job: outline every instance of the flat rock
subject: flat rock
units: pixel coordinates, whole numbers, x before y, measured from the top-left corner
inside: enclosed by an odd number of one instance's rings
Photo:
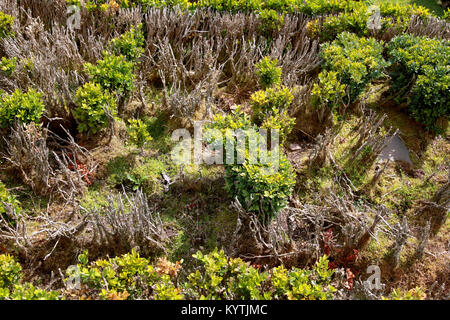
[[[396,134],[392,139],[390,143],[382,150],[379,156],[379,160],[386,160],[390,159],[393,161],[402,161],[408,163],[412,165],[412,162],[409,155],[409,151],[402,139]],[[388,140],[390,138],[389,136],[385,138]]]

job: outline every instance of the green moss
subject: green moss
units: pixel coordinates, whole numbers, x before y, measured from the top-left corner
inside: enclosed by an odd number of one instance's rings
[[[167,255],[171,260],[181,260],[190,255],[191,244],[188,237],[185,232],[181,230],[182,231],[179,231],[177,235],[172,238],[170,243],[167,249],[168,252]]]
[[[106,189],[98,185],[89,188],[81,200],[81,206],[86,209],[89,210],[97,210],[107,206],[108,204],[108,198],[111,194],[112,190]]]
[[[120,156],[109,161],[106,167],[108,176],[106,180],[109,185],[116,186],[123,184],[127,178],[127,174],[132,166],[133,164],[129,158],[125,156]]]
[[[136,166],[131,172],[127,174],[127,179],[133,184],[133,189],[142,188],[147,194],[160,193],[163,187],[160,180],[161,178],[161,173],[165,172],[169,169],[165,162],[158,159],[148,159],[141,164]]]

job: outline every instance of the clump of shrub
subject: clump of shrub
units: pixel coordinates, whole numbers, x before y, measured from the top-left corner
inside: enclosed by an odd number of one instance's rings
[[[152,266],[150,261],[140,256],[134,249],[132,252],[118,257],[101,260],[88,264],[88,253],[86,250],[78,257],[79,263],[76,268],[72,268],[67,271],[68,278],[79,277],[82,284],[92,291],[102,299],[112,299],[112,297],[122,297],[122,299],[136,299],[143,298],[159,300],[177,300],[183,298],[180,294],[180,289],[175,287],[175,280],[180,269],[179,263],[172,264],[166,260],[160,259],[156,267]]]
[[[256,124],[260,124],[264,118],[268,116],[277,114],[283,111],[287,111],[293,100],[293,96],[289,89],[285,87],[274,87],[272,88],[268,88],[265,90],[260,90],[253,93],[250,99],[250,105],[252,109],[253,114],[252,119]]]
[[[80,124],[79,127],[80,131],[90,131],[94,133],[107,125],[107,114],[103,111],[109,107],[110,114],[114,116],[117,112],[117,102],[120,109],[134,88],[134,81],[135,77],[134,72],[137,61],[144,51],[143,47],[144,43],[144,37],[142,31],[142,25],[140,24],[136,27],[131,27],[129,31],[110,41],[110,47],[112,52],[103,51],[103,60],[98,60],[96,64],[87,63],[83,66],[90,79],[90,83],[84,86],[77,91],[76,101],[79,107],[73,112]],[[113,103],[111,96],[115,96],[119,99]],[[89,120],[89,116],[95,117]]]
[[[367,35],[368,31],[367,27],[367,23],[369,16],[366,5],[362,5],[348,12],[343,12],[338,15],[331,15],[326,17],[322,23],[319,19],[309,22],[308,29],[311,35],[315,37],[320,37],[320,40],[324,42],[334,40],[341,32],[349,32],[357,34],[361,36]]]
[[[295,268],[288,270],[282,266],[263,272],[238,258],[230,258],[225,255],[224,251],[216,249],[208,254],[204,254],[199,251],[193,257],[197,260],[198,266],[197,271],[190,273],[184,280],[179,276],[182,265],[181,260],[173,263],[161,257],[154,266],[149,260],[141,257],[136,251],[117,257],[106,260],[98,260],[89,264],[86,251],[79,258],[80,263],[75,268],[69,269],[67,273],[68,278],[79,277],[87,292],[92,296],[104,299],[154,299],[159,300],[194,299],[215,299],[226,300],[249,299],[332,299],[335,290],[330,284],[333,271],[328,268],[328,259],[324,256],[309,270]]]
[[[350,0],[306,0],[302,1],[295,1],[292,5],[300,12],[310,16],[320,15],[324,15],[334,13],[334,14],[345,11],[350,11],[354,9],[361,2]],[[281,3],[283,2],[273,1],[275,3]],[[271,3],[272,1],[267,1]]]
[[[354,34],[343,32],[331,43],[324,44],[321,49],[320,55],[323,60],[323,69],[318,78],[318,82],[314,85],[312,93],[311,102],[316,108],[329,107],[333,109],[342,103],[348,104],[356,101],[372,80],[379,78],[384,74],[383,71],[388,66],[388,62],[383,58],[383,43],[371,38],[361,38]]]
[[[400,35],[393,39],[388,45],[388,53],[394,66],[391,76],[393,82],[392,91],[401,93],[401,100],[405,97],[409,97],[409,112],[415,120],[421,122],[428,129],[432,131],[439,131],[440,129],[435,122],[441,117],[448,117],[450,114],[450,97],[448,93],[450,86],[450,42],[446,40],[431,39],[424,37],[418,37],[411,35]]]
[[[144,52],[143,45],[144,47],[144,37],[142,31],[142,24],[140,24],[136,27],[131,27],[129,31],[126,32],[117,38],[112,39],[110,43],[112,50],[115,55],[123,55],[127,61],[135,63]]]
[[[286,141],[288,136],[292,131],[295,125],[295,118],[289,117],[287,110],[283,110],[276,114],[270,114],[265,117],[260,126],[260,128],[267,130],[267,134],[271,134],[272,130],[277,130],[279,137],[279,144],[284,145]]]
[[[226,158],[230,155],[224,154],[226,189],[232,198],[237,198],[246,210],[260,214],[262,218],[267,217],[271,218],[285,206],[295,183],[292,167],[280,149],[278,145],[272,146],[267,142],[267,151],[263,152],[258,145],[258,141],[261,137],[256,126],[245,113],[239,108],[232,114],[215,116],[213,120],[207,127],[206,134],[209,128],[219,130],[222,134],[224,147],[227,141],[237,142],[237,137],[232,135],[237,130],[241,130],[245,141],[237,144],[232,157],[235,163],[227,163]],[[261,129],[280,129],[280,141],[285,138],[283,125],[292,128],[294,119],[286,119],[292,122],[283,123],[277,113],[272,117],[266,117],[262,123]],[[257,146],[250,154],[250,140],[254,140]],[[215,138],[207,137],[207,143],[212,144]]]
[[[295,180],[292,167],[284,154],[280,152],[279,156],[272,162],[257,161],[246,153],[245,162],[241,164],[226,166],[225,176],[226,184],[226,189],[232,198],[237,197],[239,201],[247,211],[258,213],[261,218],[271,218],[287,205],[287,201],[292,193],[293,186],[295,185]],[[268,159],[271,159],[274,150],[267,152]],[[278,161],[278,164],[273,163]]]
[[[0,11],[0,39],[10,36],[14,36],[14,32],[12,30],[12,25],[14,21],[14,17],[4,13],[5,12]]]
[[[333,271],[328,269],[328,261],[325,256],[321,257],[311,270],[295,268],[288,270],[282,266],[270,270],[266,272],[262,272],[240,259],[228,258],[223,251],[216,249],[208,255],[198,252],[193,256],[201,263],[201,269],[188,276],[187,288],[190,296],[196,299],[212,299],[216,300],[241,299],[251,300],[270,299],[295,299],[318,300],[332,299],[335,290],[330,284]]]
[[[371,81],[382,76],[384,70],[388,65],[383,56],[383,43],[373,38],[361,38],[351,33],[345,32],[338,35],[337,39],[330,44],[324,44],[321,50],[320,56],[324,61],[323,68],[328,71],[336,72],[340,82],[347,86],[350,102],[355,101]]]
[[[290,0],[286,1],[270,0],[261,1],[255,0],[201,0],[197,1],[189,0],[120,0],[115,1],[103,0],[90,0],[83,3],[79,0],[66,0],[70,5],[84,6],[88,11],[99,10],[105,12],[122,8],[133,8],[140,5],[144,11],[150,8],[165,8],[181,10],[207,9],[220,12],[243,13],[260,13],[264,12],[268,15],[273,15],[275,21],[277,20],[273,14],[300,13],[310,16],[324,16],[333,17],[333,14],[347,14],[360,10],[359,15],[367,10],[368,6],[367,2],[351,0]],[[405,25],[413,15],[425,16],[426,17],[430,15],[428,9],[415,5],[394,4],[390,2],[379,2],[378,5],[381,9],[382,17],[390,17],[390,23],[402,22]],[[367,16],[363,14],[363,18],[367,20]],[[349,22],[346,26],[352,26]]]
[[[345,85],[341,83],[337,72],[324,70],[318,75],[318,82],[313,85],[311,97],[311,103],[314,107],[319,108],[329,108],[332,110],[334,109],[342,103],[342,100],[345,95]]]
[[[269,88],[270,87],[277,86],[281,85],[281,77],[282,71],[280,67],[277,67],[278,60],[276,59],[271,60],[270,58],[266,56],[255,65],[256,69],[256,73],[259,78],[259,82],[263,89]]]
[[[441,118],[448,118],[450,115],[450,100],[449,96],[450,84],[450,65],[446,66],[439,66],[434,69],[430,68],[426,68],[423,75],[418,76],[415,84],[411,90],[411,102],[409,106],[410,113],[414,119],[425,125],[425,127],[432,131],[439,132],[443,130],[436,122]]]
[[[261,126],[261,128],[269,130],[272,129],[279,130],[280,145],[284,143],[287,137],[294,127],[295,119],[289,117],[288,110],[293,100],[293,96],[289,88],[283,87],[271,87],[264,90],[257,91],[250,97],[250,104],[253,112],[252,121],[257,125]]]
[[[78,131],[83,132],[96,133],[107,126],[109,122],[107,112],[113,116],[116,114],[116,102],[114,98],[97,83],[88,82],[78,89],[75,96],[75,102],[77,106],[73,111],[73,114],[78,123]]]
[[[250,118],[246,113],[242,111],[242,106],[238,105],[236,109],[232,114],[225,114],[227,115],[220,114],[214,115],[211,123],[207,125],[207,129],[216,129],[220,131],[225,138],[226,136],[227,129],[231,130],[235,130],[239,129],[243,130],[254,129],[256,130],[256,126],[252,122]]]
[[[188,0],[137,0],[137,2],[145,8],[159,8],[163,7],[172,8],[177,8],[183,10],[189,9],[193,7],[194,3]]]
[[[216,115],[207,127],[206,133],[207,143],[211,145],[216,141],[216,137],[208,135],[208,130],[218,130],[221,134],[223,147],[229,142],[233,143],[233,155],[224,154],[226,188],[230,196],[238,199],[241,204],[247,211],[257,213],[262,220],[270,219],[286,206],[295,183],[292,167],[280,148],[293,128],[296,120],[288,116],[288,110],[293,100],[293,96],[288,88],[280,86],[281,78],[281,69],[276,66],[277,61],[265,57],[256,66],[261,85],[266,89],[253,93],[250,99],[250,104],[253,113],[251,118],[238,107],[233,114],[225,115]],[[277,133],[279,140],[274,138]],[[265,139],[270,141],[261,141]]]
[[[118,56],[105,51],[103,54],[103,59],[98,61],[95,65],[88,63],[85,64],[86,71],[92,81],[98,84],[100,84],[103,89],[121,96],[126,96],[134,89],[134,66],[133,62],[127,61],[123,55]]]
[[[219,143],[225,146],[228,140],[234,142],[236,138],[235,133],[239,131],[240,132],[248,134],[251,132],[256,132],[258,128],[256,126],[251,120],[249,115],[242,111],[242,106],[238,105],[233,113],[229,114],[220,114],[214,115],[212,121],[206,125],[204,133],[204,138],[207,144],[211,146],[215,146]],[[214,130],[219,131],[224,141],[219,141],[217,136],[214,134]],[[224,157],[228,156],[224,151]]]
[[[340,11],[339,15],[329,15],[322,21],[319,19],[314,20],[309,23],[308,28],[312,36],[320,37],[321,41],[333,41],[341,32],[349,32],[357,34],[359,36],[366,36],[374,31],[382,33],[392,28],[399,32],[404,32],[408,26],[413,16],[417,16],[425,21],[428,17],[432,16],[428,9],[421,6],[413,5],[396,4],[389,2],[379,2],[376,6],[372,7],[361,1],[357,2],[352,2],[351,8],[347,8]],[[371,30],[372,27],[368,23],[373,17],[375,13],[372,8],[379,10],[380,20],[378,26],[373,26],[376,30]]]
[[[239,109],[232,115],[217,115],[207,128],[219,130],[222,134],[224,147],[227,141],[237,141],[235,136],[233,136],[234,130],[242,130],[245,141],[242,146],[237,142],[233,157],[235,163],[229,163],[225,160],[225,167],[226,189],[232,198],[237,198],[246,210],[257,213],[264,217],[272,217],[281,209],[285,207],[295,182],[290,164],[278,146],[268,146],[268,151],[262,153],[258,146],[253,151],[257,154],[249,153],[251,138],[257,143],[260,138],[256,127],[245,113]],[[264,122],[262,128],[269,129],[280,129],[283,133],[282,123],[269,117]],[[215,138],[213,137],[206,142],[212,144]],[[224,154],[225,159],[230,155]]]
[[[47,291],[36,287],[31,283],[22,281],[23,277],[22,268],[19,263],[14,260],[13,256],[2,254],[0,257],[0,300],[55,300],[59,299],[59,292]]]
[[[231,13],[243,12],[248,13],[261,10],[263,9],[262,6],[263,5],[262,1],[248,0],[235,0],[231,1],[223,0],[200,0],[197,2],[192,1],[192,8],[208,8],[216,11],[223,12],[233,12]]]
[[[79,0],[66,0],[66,2],[70,5],[75,5],[81,8],[82,7],[86,8],[88,11],[92,11],[97,10],[106,11],[111,8],[114,9],[119,8],[119,4],[115,1],[103,0],[89,0],[85,1]],[[119,1],[119,3],[124,3],[124,5],[129,2],[127,1]]]
[[[21,277],[21,273],[22,269],[19,263],[15,261],[13,257],[9,255],[2,254],[0,257],[0,288],[6,289],[11,287],[19,281]]]
[[[150,135],[148,125],[140,119],[129,119],[128,122],[129,123],[128,130],[128,134],[131,142],[138,146],[138,147],[142,147],[148,142],[152,140],[152,138]]]
[[[81,0],[66,0],[69,4],[73,5],[77,5],[79,7],[83,7],[90,11],[100,10],[101,11],[116,10],[120,8],[133,8],[137,6],[141,6],[145,10],[149,8],[172,8],[176,7],[182,9],[186,9],[190,8],[193,4],[187,0],[119,0],[115,1],[107,0],[90,0],[82,2]]]
[[[17,89],[13,93],[9,94],[0,91],[0,128],[8,128],[14,125],[15,122],[26,124],[33,122],[38,123],[40,122],[45,108],[43,100],[42,101],[43,94],[32,89],[30,89],[25,93]]]

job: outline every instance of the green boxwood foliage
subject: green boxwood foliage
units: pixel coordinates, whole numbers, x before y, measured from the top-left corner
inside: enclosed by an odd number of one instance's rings
[[[117,55],[123,55],[128,61],[132,62],[136,62],[143,53],[144,51],[143,47],[144,45],[144,37],[142,31],[142,24],[140,24],[136,27],[131,27],[130,30],[123,34],[119,37],[111,40],[110,44],[112,49],[112,52]]]
[[[73,114],[78,123],[78,130],[81,132],[85,132],[96,133],[103,128],[107,127],[108,123],[108,117],[104,110],[109,110],[109,113],[114,116],[117,108],[115,99],[97,83],[89,82],[77,89],[75,100],[77,107],[73,110]]]
[[[269,88],[270,87],[277,86],[281,85],[281,77],[282,71],[280,67],[277,67],[278,60],[276,59],[271,60],[270,58],[266,56],[255,65],[256,69],[256,73],[259,78],[259,82],[263,89]]]
[[[248,140],[246,140],[245,150],[241,149],[237,150],[234,158],[235,164],[227,164],[224,160],[225,166],[226,189],[232,198],[237,197],[240,202],[246,210],[261,214],[261,218],[268,217],[272,217],[286,206],[288,199],[291,194],[295,181],[292,167],[289,162],[281,151],[278,159],[279,164],[275,171],[271,170],[272,162],[262,163],[261,159],[255,159],[262,156],[257,149],[258,155],[249,154],[249,150]],[[251,129],[256,135],[258,129],[256,125],[250,121],[249,117],[242,111],[238,108],[235,113],[226,115],[216,115],[211,123],[207,125],[206,129],[215,129],[220,130],[224,138],[223,145],[226,145],[226,137],[232,141],[235,137],[227,137],[234,130],[239,129],[251,133]],[[267,129],[277,129],[281,128],[280,135],[287,130],[281,126],[292,128],[294,122],[293,119],[285,119],[284,124],[279,114],[275,114],[265,118],[261,127]],[[237,163],[237,155],[242,155],[244,158],[244,164]],[[205,129],[206,141],[211,144],[215,141],[213,136],[210,140]],[[272,153],[268,151],[267,155],[270,160]],[[228,156],[224,153],[224,157]]]
[[[114,4],[109,0],[85,0],[82,4],[81,0],[65,0],[71,5],[76,5],[80,7],[83,5],[87,10],[92,11],[97,10],[106,11],[112,7],[123,8],[133,8],[137,6],[142,6],[143,10],[150,8],[160,8],[165,7],[172,8],[177,7],[181,9],[187,9],[191,7],[192,3],[187,0],[116,0]]]
[[[148,259],[140,257],[138,253],[134,251],[128,254],[106,260],[98,260],[89,264],[86,250],[79,258],[80,263],[77,268],[69,269],[67,273],[67,277],[79,277],[91,296],[109,299],[120,297],[124,299],[162,299],[166,300],[187,299],[203,299],[226,300],[249,299],[306,299],[310,300],[321,299],[332,299],[336,290],[330,284],[333,271],[328,268],[328,261],[325,255],[310,270],[295,268],[288,270],[282,266],[263,272],[240,259],[228,258],[223,251],[215,249],[210,254],[204,254],[199,251],[193,255],[197,262],[197,270],[187,275],[186,279],[181,279],[179,273],[182,267],[181,262],[173,263],[163,258],[158,260],[157,264],[153,266]]]
[[[444,16],[443,16],[446,21],[449,22],[450,22],[450,8],[447,8],[444,12]]]
[[[350,99],[346,103],[355,101],[371,81],[382,76],[384,70],[388,65],[383,56],[383,43],[371,38],[361,38],[353,34],[346,32],[342,32],[333,43],[325,43],[321,48],[320,57],[324,60],[323,69],[329,72],[335,72],[337,77],[341,83],[346,85],[346,89]],[[328,74],[328,76],[323,75],[323,80],[328,81],[330,76],[334,78],[334,74]],[[327,85],[319,84],[326,87]],[[341,89],[337,86],[338,91]]]
[[[250,118],[246,113],[242,111],[242,106],[238,105],[236,109],[232,114],[225,114],[227,115],[220,114],[214,115],[212,123],[207,126],[207,128],[216,129],[221,131],[224,137],[227,129],[235,130],[240,129],[244,130],[253,128],[256,129],[255,125],[251,122]]]
[[[263,10],[274,10],[280,13],[290,13],[299,12],[310,16],[319,15],[342,12],[346,10],[352,10],[360,1],[346,0],[231,0],[201,0],[199,1],[192,1],[191,8],[209,8],[217,11],[238,12],[260,12]]]
[[[295,118],[290,117],[287,111],[283,110],[277,114],[273,114],[266,116],[262,122],[260,127],[267,130],[268,134],[270,134],[271,130],[278,130],[279,136],[279,144],[284,145],[286,141],[288,136],[291,132],[295,125]]]
[[[86,71],[93,82],[100,84],[102,88],[116,94],[126,96],[134,89],[134,76],[133,72],[134,68],[134,64],[126,59],[123,55],[117,56],[107,52],[103,52],[103,60],[99,60],[95,65],[88,63],[85,64]]]
[[[239,105],[233,113],[224,115],[222,114],[218,114],[213,117],[212,121],[205,126],[204,138],[206,142],[211,145],[214,145],[216,138],[214,135],[210,134],[210,129],[216,130],[220,131],[224,140],[221,142],[225,147],[226,140],[233,141],[234,138],[233,133],[234,130],[240,130],[244,131],[249,130],[253,130],[257,131],[258,129],[255,124],[251,121],[249,116],[244,112],[242,110],[242,106]],[[226,149],[224,152],[224,157],[226,157]]]
[[[0,257],[0,300],[57,300],[59,296],[58,292],[44,290],[37,288],[31,283],[27,282],[23,283],[22,280],[23,276],[22,272],[22,268],[18,262],[11,256],[2,254]]]
[[[14,208],[17,213],[21,210],[19,202],[16,198],[15,196],[11,195],[3,183],[0,180],[0,216],[1,216],[8,221],[9,220],[6,216],[6,209],[5,204],[10,205]]]
[[[292,167],[284,154],[280,153],[278,161],[278,169],[274,172],[271,168],[272,163],[265,164],[260,162],[251,163],[250,155],[247,154],[244,164],[239,164],[226,166],[225,176],[226,182],[226,188],[231,197],[237,197],[239,201],[247,211],[258,213],[262,219],[267,218],[271,218],[286,206],[295,184],[295,179]],[[267,152],[270,160],[272,150]]]
[[[331,15],[326,17],[323,22],[317,19],[309,23],[308,28],[313,36],[319,36],[322,41],[331,41],[335,39],[337,35],[343,32],[351,32],[361,36],[367,36],[373,31],[368,28],[368,22],[374,13],[369,5],[361,1],[359,2],[352,2],[351,9],[340,10],[338,15]],[[381,2],[376,6],[381,16],[379,29],[375,31],[380,32],[384,32],[391,28],[395,29],[398,32],[404,32],[409,24],[414,15],[425,21],[432,15],[427,8],[415,5],[396,4],[389,2]]]
[[[331,71],[323,70],[318,77],[318,82],[314,84],[312,91],[311,98],[311,103],[314,107],[318,108],[327,107],[333,110],[335,108],[341,104],[342,100],[345,95],[345,85],[340,82],[338,78],[338,73]]]
[[[325,20],[326,24],[328,19],[334,19],[334,15],[339,14],[336,21],[331,23],[335,26],[338,33],[331,33],[335,36],[342,31],[350,31],[358,24],[362,27],[355,30],[363,30],[370,12],[367,10],[370,4],[370,1],[346,0],[117,0],[113,2],[106,0],[90,0],[84,2],[84,7],[90,11],[95,10],[106,11],[110,9],[125,8],[131,8],[140,5],[144,11],[150,8],[175,8],[178,10],[186,10],[207,9],[222,12],[265,13],[270,20],[275,21],[280,21],[272,12],[281,14],[292,13],[302,13],[309,16],[317,16],[328,15]],[[395,4],[389,1],[377,3],[380,8],[383,17],[382,22],[383,26],[388,26],[388,24],[400,24],[405,27],[413,15],[418,15],[421,17],[427,17],[431,15],[426,8],[415,5]],[[82,6],[81,0],[65,0],[70,4]],[[327,35],[323,31],[322,34]],[[354,16],[349,18],[349,15]]]
[[[129,119],[128,122],[129,123],[128,130],[129,138],[130,136],[130,141],[140,147],[144,146],[147,142],[152,140],[152,137],[150,135],[148,126],[146,122],[144,122],[140,119]]]
[[[328,261],[325,256],[321,257],[311,270],[295,268],[288,270],[282,266],[274,268],[266,272],[262,272],[240,259],[228,258],[223,250],[215,250],[208,254],[198,252],[193,256],[201,263],[201,268],[188,276],[187,288],[190,296],[196,299],[228,300],[235,299],[257,300],[266,299],[296,299],[319,300],[332,299],[335,290],[330,284],[333,271],[328,269]]]
[[[45,106],[43,100],[42,101],[43,94],[32,89],[30,89],[24,93],[17,88],[13,93],[9,94],[2,92],[0,98],[0,128],[9,128],[16,122],[27,124],[31,122],[39,123],[42,117]]]
[[[415,288],[408,290],[408,291],[397,288],[398,289],[393,289],[390,295],[391,296],[386,297],[382,296],[382,300],[423,300],[426,298],[426,294],[423,289],[419,287],[415,287]]]
[[[9,288],[18,282],[21,278],[21,273],[22,269],[19,263],[15,261],[13,257],[9,255],[2,254],[0,257],[0,288]]]
[[[187,0],[139,0],[135,1],[140,3],[139,4],[143,6],[143,8],[160,8],[164,7],[171,8],[178,8],[183,10],[191,8],[193,5],[193,3]]]
[[[293,100],[293,96],[289,89],[285,87],[274,87],[272,88],[268,88],[265,90],[260,90],[253,93],[250,99],[250,103],[253,113],[252,119],[256,124],[260,124],[264,118],[268,116],[275,115],[283,111],[287,111],[289,108]]]
[[[263,9],[261,1],[255,0],[200,0],[196,3],[192,0],[192,8],[209,8],[216,11],[229,12],[234,12],[232,13],[240,12],[244,12],[248,13],[256,11]]]
[[[341,12],[345,10],[350,10],[360,1],[346,0],[201,0],[197,1],[181,0],[116,0],[115,2],[122,8],[130,8],[138,5],[142,6],[144,10],[150,8],[159,8],[163,7],[172,8],[176,7],[183,10],[188,9],[194,10],[204,8],[222,12],[243,12],[247,13],[256,12],[261,12],[261,10],[274,10],[281,13],[287,13],[300,12],[309,15],[317,15],[335,13]],[[109,7],[109,0],[90,0],[84,2],[84,6],[89,10],[96,10],[94,9],[107,10]],[[65,0],[70,4],[81,6],[81,0]]]
[[[10,36],[14,36],[14,32],[12,30],[12,26],[14,19],[15,18],[1,11],[0,12],[0,39]]]
[[[303,300],[328,300],[333,299],[333,293],[337,290],[330,285],[333,270],[328,268],[328,261],[326,256],[322,256],[316,263],[311,270],[307,270],[296,268],[288,270],[281,266],[271,270],[271,279],[273,286],[273,291],[272,296],[276,299]]]
[[[264,9],[259,12],[259,18],[261,22],[261,24],[260,29],[262,33],[268,36],[274,31],[278,31],[283,27],[284,23],[284,19],[283,15],[279,15],[277,11],[270,9]]]
[[[368,34],[367,23],[369,16],[367,12],[367,8],[363,3],[349,12],[343,12],[338,15],[329,15],[322,23],[319,19],[309,22],[308,27],[310,33],[314,36],[320,37],[321,41],[331,41],[335,39],[337,35],[345,31],[355,33],[361,36]]]
[[[5,74],[9,76],[10,75],[13,73],[17,65],[17,58],[15,57],[9,59],[3,56],[0,62],[0,70]]]
[[[450,85],[450,42],[447,40],[430,39],[425,37],[416,37],[412,35],[402,35],[393,39],[388,45],[388,52],[394,67],[391,76],[393,80],[393,91],[402,93],[402,97],[409,97],[409,111],[413,118],[426,126],[429,130],[436,131],[440,130],[436,124],[437,119],[450,116],[450,97],[449,93]]]
[[[179,290],[175,285],[174,277],[178,269],[176,264],[165,263],[168,272],[160,268],[152,266],[150,261],[140,256],[134,249],[132,252],[118,257],[107,259],[98,260],[88,265],[88,252],[86,251],[81,254],[78,259],[80,262],[76,268],[72,268],[67,271],[68,280],[71,277],[79,277],[82,283],[97,294],[102,299],[107,299],[112,295],[122,294],[126,291],[126,297],[132,299],[144,298],[159,300],[178,300],[183,298]]]
[[[409,108],[411,114],[414,119],[425,125],[429,130],[438,132],[443,130],[437,123],[437,120],[442,117],[449,118],[450,116],[450,65],[445,66],[439,66],[435,68],[425,68],[424,74],[418,76],[415,84],[411,90],[411,102]]]
[[[293,96],[289,89],[285,87],[271,87],[263,91],[261,90],[254,93],[251,97],[250,105],[251,105],[253,113],[252,119],[256,124],[261,126],[261,128],[269,130],[272,129],[278,129],[279,131],[280,145],[285,142],[287,137],[292,130],[295,124],[295,119],[290,117],[288,113],[288,110],[293,100]]]

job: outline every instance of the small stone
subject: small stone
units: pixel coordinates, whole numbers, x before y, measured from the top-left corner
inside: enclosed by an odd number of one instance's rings
[[[289,150],[292,151],[296,151],[301,149],[300,145],[299,145],[295,143],[291,143],[290,145],[289,143]]]

